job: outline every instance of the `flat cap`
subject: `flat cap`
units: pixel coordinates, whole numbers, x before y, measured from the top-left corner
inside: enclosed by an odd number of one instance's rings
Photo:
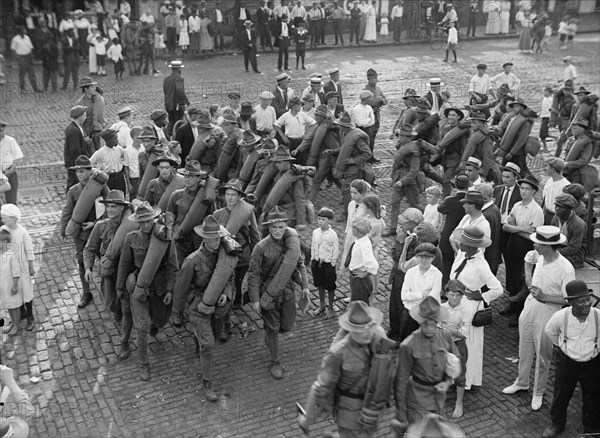
[[[576,208],[578,204],[578,202],[573,196],[569,194],[564,193],[559,195],[555,198],[555,205],[556,205],[572,209]]]
[[[561,172],[564,170],[565,166],[564,161],[561,159],[557,157],[550,157],[545,160],[546,164],[552,168],[557,172]]]

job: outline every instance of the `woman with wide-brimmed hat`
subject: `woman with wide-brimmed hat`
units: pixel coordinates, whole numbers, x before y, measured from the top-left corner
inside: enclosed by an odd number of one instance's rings
[[[459,280],[466,286],[464,303],[466,320],[472,321],[475,314],[478,310],[483,310],[485,305],[488,305],[503,294],[503,289],[500,282],[492,272],[480,248],[485,248],[493,243],[485,236],[482,230],[473,226],[468,226],[463,229],[457,239],[459,249],[451,269],[450,278]],[[472,385],[482,386],[483,361],[484,328],[472,326],[467,339],[468,355],[465,390],[470,390]],[[482,292],[483,286],[487,286],[487,291]]]
[[[519,318],[519,355],[518,376],[513,384],[503,389],[503,394],[513,394],[519,391],[527,391],[529,387],[529,379],[535,353],[535,373],[533,395],[531,407],[535,412],[541,408],[553,352],[552,342],[542,329],[532,331],[532,327],[545,327],[551,317],[565,305],[564,293],[566,284],[575,279],[575,271],[571,263],[557,251],[567,240],[558,227],[550,226],[540,226],[529,236],[534,245],[534,250],[529,252],[525,258],[525,279],[531,293],[526,297],[524,309]]]

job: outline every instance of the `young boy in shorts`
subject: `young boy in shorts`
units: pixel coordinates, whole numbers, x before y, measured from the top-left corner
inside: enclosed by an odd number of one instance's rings
[[[311,268],[314,284],[318,289],[319,293],[320,305],[313,313],[314,317],[324,313],[327,319],[335,316],[333,305],[337,279],[336,270],[336,263],[340,253],[339,246],[338,236],[331,226],[334,216],[333,210],[324,206],[319,211],[317,215],[317,222],[320,227],[313,231],[311,246]],[[328,307],[325,306],[325,290],[328,294]]]

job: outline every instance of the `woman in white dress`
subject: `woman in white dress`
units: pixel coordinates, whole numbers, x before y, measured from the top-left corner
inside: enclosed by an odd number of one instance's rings
[[[211,26],[211,20],[205,15],[201,12],[200,35],[200,48],[202,52],[209,50],[214,52],[213,38],[210,34],[209,29],[210,24]]]
[[[508,34],[510,26],[510,16],[511,2],[508,0],[504,0],[501,2],[500,23],[500,34]]]
[[[97,75],[97,66],[96,53],[95,46],[91,42],[96,36],[98,32],[98,28],[96,24],[92,24],[89,31],[86,39],[89,46],[88,53],[88,66],[90,75]]]
[[[377,15],[376,8],[377,3],[376,0],[372,2],[372,5],[367,5],[366,12],[366,26],[365,31],[364,40],[369,43],[375,43],[377,38],[376,23],[376,19]]]
[[[34,328],[33,303],[33,286],[31,278],[34,273],[34,252],[32,239],[26,229],[18,223],[21,217],[21,213],[18,207],[13,204],[5,204],[0,209],[0,215],[4,224],[1,228],[9,230],[11,237],[11,250],[14,251],[19,265],[20,270],[18,290],[18,294],[11,296],[12,301],[17,300],[19,303],[9,303],[12,305],[16,304],[22,309],[20,313],[26,312],[27,316],[27,330],[30,331]]]
[[[184,15],[181,15],[180,20],[180,31],[179,36],[178,43],[182,50],[182,54],[187,54],[187,50],[190,43],[190,39],[188,31],[188,22]]]
[[[485,34],[499,34],[501,26],[500,19],[500,3],[496,0],[490,0],[488,1],[484,1],[484,7],[483,11],[487,14],[487,18],[486,29]]]
[[[485,236],[482,230],[473,226],[465,227],[457,240],[460,248],[452,265],[450,278],[460,280],[466,287],[463,303],[464,303],[465,321],[472,321],[476,311],[484,309],[484,303],[489,304],[503,294],[503,288],[500,282],[492,272],[480,248],[485,248],[491,244],[491,240]],[[467,341],[468,357],[466,367],[466,380],[465,389],[469,391],[472,385],[482,386],[483,360],[484,327],[469,326],[470,332]],[[489,291],[481,292],[482,286],[487,286]]]

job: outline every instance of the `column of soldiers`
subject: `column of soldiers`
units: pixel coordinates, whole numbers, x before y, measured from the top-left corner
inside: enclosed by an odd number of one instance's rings
[[[337,219],[345,222],[352,181],[362,179],[377,185],[371,163],[377,162],[376,128],[367,133],[354,126],[353,118],[338,102],[342,101],[339,70],[334,68],[321,104],[307,120],[302,139],[291,154],[274,122],[287,112],[295,92],[287,87],[288,75],[277,76],[277,87],[261,95],[260,115],[250,129],[242,130],[241,116],[229,107],[220,113],[218,126],[212,123],[210,112],[197,108],[187,108],[187,121],[176,124],[172,137],[163,127],[170,125],[166,111],[153,111],[149,125],[133,131],[143,146],[140,155],[140,184],[135,199],[127,200],[127,194],[107,186],[108,176],[81,155],[72,168],[79,182],[69,189],[61,221],[61,232],[75,242],[83,293],[78,308],[85,308],[93,299],[91,288],[95,258],[100,258],[100,292],[121,330],[119,360],[130,357],[129,337],[133,326],[137,329],[140,378],[147,382],[151,376],[146,344],[170,319],[177,328],[189,320],[200,356],[205,394],[210,402],[219,399],[212,385],[212,357],[216,338],[225,343],[231,332],[230,314],[234,305],[247,304],[262,316],[272,378],[281,379],[285,372],[279,356],[279,333],[293,330],[296,313],[295,282],[300,287],[303,300],[309,293],[304,247],[297,233],[311,223],[322,182],[336,185],[341,191],[343,205]],[[495,275],[500,258],[513,251],[523,255],[533,245],[523,237],[545,222],[536,218],[524,226],[519,201],[529,204],[540,186],[527,167],[526,156],[537,148],[530,134],[536,115],[522,99],[513,97],[510,89],[502,85],[497,99],[462,107],[446,105],[440,94],[422,96],[408,88],[393,134],[397,141],[392,170],[392,221],[384,236],[396,236],[399,217],[403,224],[401,202],[405,197],[410,207],[422,210],[419,199],[428,178],[442,185],[446,196],[455,187],[459,191],[439,205],[439,211],[448,214],[442,235],[448,239],[461,220],[479,220],[484,216],[501,218],[496,228],[498,254],[485,253]],[[585,112],[575,110],[569,125],[563,128],[576,138],[564,161],[557,158],[548,165],[568,174],[572,187],[584,183],[584,169],[592,154],[595,111],[585,107]],[[502,313],[518,315],[526,294],[522,259],[507,264],[507,289],[515,302]],[[574,224],[569,213],[580,204],[571,194],[557,196],[552,223],[580,236],[581,223]],[[381,108],[388,103],[377,83],[377,73],[370,68],[365,89],[370,91],[378,128]],[[441,244],[445,282],[455,257],[452,249]],[[579,256],[584,245],[570,232],[570,240]],[[372,321],[381,320],[369,310],[354,309]],[[587,90],[580,89],[580,108],[586,105]],[[105,216],[95,210],[97,197],[105,207]],[[265,100],[274,108],[275,118],[265,111]],[[392,283],[392,295],[398,294],[402,284]],[[393,312],[403,311],[396,296]],[[462,205],[473,205],[464,219]],[[493,203],[498,214],[484,212]],[[468,190],[480,191],[463,201]],[[383,332],[375,338],[389,340]],[[492,111],[496,122],[488,123]],[[388,332],[392,339],[400,334]]]

